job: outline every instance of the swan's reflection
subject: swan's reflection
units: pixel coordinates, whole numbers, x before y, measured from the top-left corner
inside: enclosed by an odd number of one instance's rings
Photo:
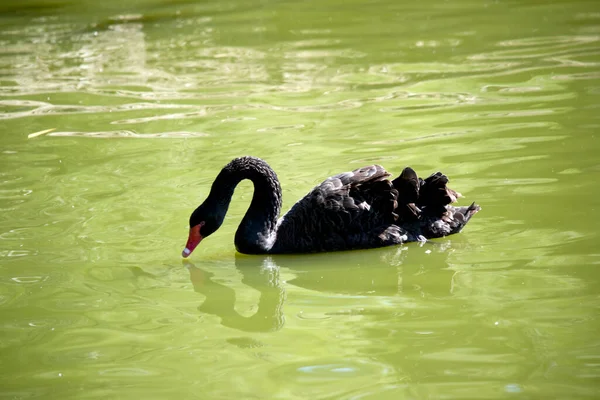
[[[242,275],[242,283],[260,291],[260,298],[256,313],[249,317],[242,316],[235,310],[236,296],[234,289],[212,280],[213,274],[205,269],[200,268],[189,262],[185,262],[190,274],[190,278],[196,292],[203,294],[207,299],[198,307],[199,311],[220,317],[222,325],[248,332],[264,332],[280,330],[284,324],[283,305],[285,297],[285,291],[279,281],[279,267],[273,263],[270,257],[243,257],[236,256],[236,267]]]
[[[285,290],[280,279],[280,269],[284,268],[295,276],[284,284],[318,292],[365,296],[393,296],[397,295],[422,297],[429,296],[437,297],[450,295],[452,291],[452,282],[455,270],[448,268],[449,241],[446,246],[428,243],[423,247],[412,245],[401,247],[348,252],[326,253],[298,256],[251,256],[236,254],[235,261],[236,268],[242,276],[242,283],[258,291],[260,295],[257,311],[251,316],[247,317],[239,314],[235,309],[236,293],[233,288],[213,280],[214,274],[187,261],[185,262],[195,291],[205,296],[205,301],[197,308],[203,313],[221,317],[221,325],[248,332],[266,332],[280,330],[284,324],[283,306],[285,299]],[[407,259],[410,252],[415,257]]]
[[[449,295],[452,289],[451,281],[455,271],[448,269],[447,257],[449,253],[448,249],[449,241],[445,246],[435,243],[426,243],[423,247],[412,243],[407,246],[356,251],[314,254],[301,257],[295,256],[282,256],[272,257],[278,266],[294,273],[295,277],[285,283],[319,292],[352,295],[381,296],[408,295]]]

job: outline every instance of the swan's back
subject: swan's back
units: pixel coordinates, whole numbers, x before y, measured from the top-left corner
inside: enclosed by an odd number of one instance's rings
[[[389,174],[380,165],[373,165],[330,177],[315,188],[291,208],[289,212],[280,219],[277,234],[277,239],[271,251],[275,253],[286,252],[312,252],[342,250],[356,248],[375,247],[370,232],[375,228],[383,225],[388,226],[393,223],[393,214],[397,193],[387,178]],[[368,245],[369,240],[372,244]]]

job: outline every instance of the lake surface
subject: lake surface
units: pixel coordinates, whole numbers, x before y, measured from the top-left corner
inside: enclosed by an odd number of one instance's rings
[[[600,10],[597,1],[398,1],[137,1],[3,0],[0,15],[0,397],[8,399],[200,398],[205,399],[575,399],[598,398],[600,383],[600,255],[597,226],[600,219]],[[409,164],[422,176],[440,170],[451,177],[451,187],[483,207],[461,234],[427,243],[363,251],[297,256],[260,257],[235,254],[233,234],[252,197],[252,184],[240,184],[222,229],[203,242],[186,264],[179,256],[187,238],[189,213],[204,199],[220,167],[241,154],[262,157],[277,171],[284,190],[284,210],[329,175],[376,163],[396,174]]]

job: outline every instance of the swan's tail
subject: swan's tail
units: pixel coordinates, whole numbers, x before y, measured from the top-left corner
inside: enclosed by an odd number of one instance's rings
[[[399,206],[398,213],[405,222],[413,221],[422,217],[423,213],[440,216],[446,212],[446,206],[457,201],[462,195],[446,186],[449,180],[446,175],[439,172],[434,173],[424,180],[418,177],[415,171],[411,167],[406,167],[402,172],[400,176],[392,181],[392,184],[398,193],[397,201]]]
[[[440,172],[436,172],[424,180],[420,179],[420,189],[418,205],[423,207],[428,206],[444,206],[451,203],[456,202],[458,198],[462,197],[461,194],[447,187],[449,180],[446,175],[445,175]]]
[[[480,206],[473,202],[471,205],[467,206],[458,207],[448,206],[448,210],[447,213],[452,213],[452,220],[453,220],[450,224],[451,230],[450,234],[460,232],[474,214],[481,210]]]
[[[422,216],[421,221],[421,230],[423,235],[428,238],[444,237],[461,231],[473,215],[481,209],[477,204],[473,203],[469,206],[456,207],[449,205],[447,205],[442,213],[425,212]]]
[[[408,166],[397,179],[392,181],[393,186],[398,192],[398,212],[403,222],[408,223],[416,222],[420,227],[421,234],[428,238],[441,237],[460,232],[474,214],[481,209],[477,204],[473,203],[469,206],[457,207],[450,205],[463,195],[447,187],[449,180],[445,174],[437,172],[424,179],[418,178],[416,173]]]

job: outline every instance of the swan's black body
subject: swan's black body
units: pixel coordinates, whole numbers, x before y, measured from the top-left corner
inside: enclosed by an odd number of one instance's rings
[[[243,179],[250,179],[254,184],[254,194],[250,205],[235,235],[235,246],[240,253],[256,254],[269,253],[301,253],[372,248],[440,237],[459,232],[480,208],[474,203],[467,207],[454,207],[449,204],[461,196],[447,187],[448,178],[439,172],[422,181],[411,168],[405,168],[401,175],[392,181],[387,178],[391,175],[377,164],[330,177],[316,187],[290,209],[288,213],[278,219],[281,206],[281,189],[276,174],[263,160],[252,157],[241,157],[234,160],[224,167],[213,183],[209,196],[190,216],[190,244],[193,230],[196,226],[199,238],[195,244],[187,247],[184,256],[189,255],[198,242],[218,229],[223,221],[236,185]]]

